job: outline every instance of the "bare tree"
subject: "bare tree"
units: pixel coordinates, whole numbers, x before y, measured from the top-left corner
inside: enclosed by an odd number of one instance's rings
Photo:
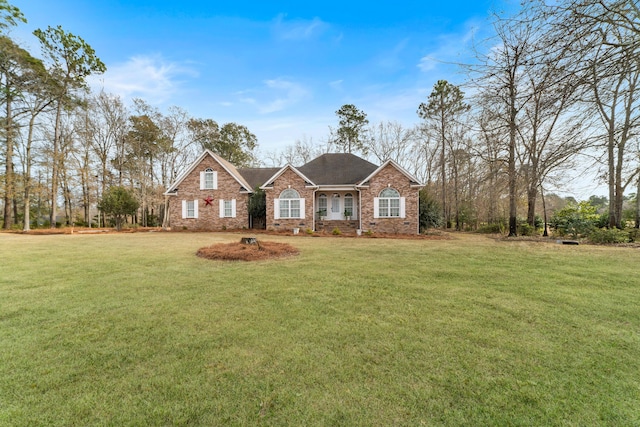
[[[530,20],[519,20],[503,19],[496,17],[494,21],[494,28],[496,32],[493,48],[489,53],[480,57],[480,66],[472,70],[479,74],[474,83],[477,85],[482,102],[491,112],[491,122],[499,124],[500,132],[507,136],[505,140],[508,183],[509,211],[509,236],[517,236],[518,167],[517,163],[518,135],[523,108],[528,102],[531,94],[523,90],[523,70],[530,63],[538,48],[535,29]]]
[[[622,211],[625,188],[634,181],[639,168],[632,164],[638,158],[635,152],[629,153],[630,143],[637,137],[640,126],[640,103],[639,99],[640,67],[640,10],[636,0],[573,0],[546,7],[546,11],[554,17],[554,31],[572,46],[574,60],[582,65],[583,77],[591,95],[584,99],[600,118],[602,126],[601,138],[603,148],[606,153],[606,176],[609,189],[609,227],[622,227]]]
[[[369,145],[368,152],[374,156],[380,163],[390,159],[404,166],[408,165],[410,157],[414,157],[411,152],[411,148],[415,142],[416,137],[414,128],[407,128],[395,121],[382,121],[370,127],[367,132],[369,136]]]

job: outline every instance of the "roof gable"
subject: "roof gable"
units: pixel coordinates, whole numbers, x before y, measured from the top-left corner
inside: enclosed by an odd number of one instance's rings
[[[395,168],[405,176],[409,180],[412,187],[424,187],[424,184],[420,183],[416,178],[397,163],[393,160],[389,159],[365,178],[358,184],[361,186],[365,186],[368,181],[369,181],[376,175],[386,167],[390,165]]]
[[[274,181],[288,170],[292,170],[296,174],[305,181],[306,185],[310,186],[314,186],[316,185],[313,181],[303,174],[300,170],[289,164],[288,164],[281,168],[259,188],[264,189],[270,187]]]
[[[216,154],[209,150],[206,150],[173,182],[165,193],[167,195],[175,193],[178,187],[184,179],[192,173],[204,159],[206,156],[210,156],[227,172],[239,183],[241,187],[240,190],[246,192],[252,192],[252,187],[233,165]]]

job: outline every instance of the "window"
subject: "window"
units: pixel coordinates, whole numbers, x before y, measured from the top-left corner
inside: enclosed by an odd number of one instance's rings
[[[217,172],[213,171],[214,170],[208,167],[205,171],[200,172],[200,190],[209,189],[217,189]]]
[[[345,216],[355,216],[355,213],[353,207],[353,197],[351,193],[346,193],[344,199],[344,206]]]
[[[182,203],[182,218],[198,218],[198,201],[196,200],[183,200]]]
[[[286,218],[304,218],[305,214],[304,205],[304,198],[300,198],[299,193],[293,189],[285,189],[280,195],[279,199],[274,199],[274,213],[275,219]]]
[[[229,200],[219,200],[219,218],[236,218],[236,199]]]
[[[326,194],[323,193],[319,195],[318,202],[318,214],[321,218],[327,215],[327,198]]]
[[[374,218],[405,218],[405,198],[401,198],[399,192],[392,188],[386,188],[381,191],[379,197],[374,199]]]

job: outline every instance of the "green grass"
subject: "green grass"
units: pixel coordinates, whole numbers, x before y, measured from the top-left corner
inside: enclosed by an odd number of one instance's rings
[[[197,248],[215,243],[240,240],[239,234],[176,233],[141,233],[133,234],[33,236],[0,233],[0,426],[128,425],[413,425],[640,425],[640,252],[636,249],[496,241],[468,234],[448,241],[263,236],[267,240],[290,242],[302,251],[296,258],[254,263],[224,263],[195,258]]]

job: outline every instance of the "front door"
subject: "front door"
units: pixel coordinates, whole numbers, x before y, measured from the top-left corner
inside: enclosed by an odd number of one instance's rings
[[[333,220],[340,220],[342,219],[342,215],[341,204],[340,195],[336,194],[335,193],[332,197],[331,204],[331,215],[330,219]]]

